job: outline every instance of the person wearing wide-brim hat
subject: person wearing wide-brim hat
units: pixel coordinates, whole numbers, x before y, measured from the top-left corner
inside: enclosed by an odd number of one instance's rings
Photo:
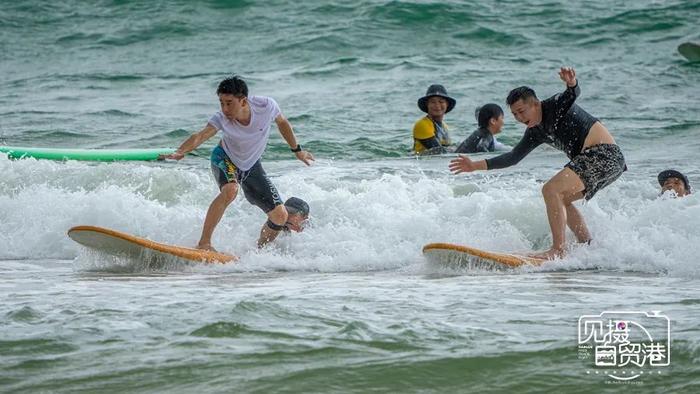
[[[419,109],[428,114],[416,122],[413,129],[414,146],[413,150],[415,154],[427,154],[446,153],[446,147],[451,145],[447,125],[444,121],[445,114],[450,112],[455,106],[456,100],[449,96],[444,86],[437,84],[429,86],[425,95],[417,101]]]
[[[659,173],[657,177],[659,184],[661,187],[661,194],[672,189],[678,197],[683,197],[691,193],[691,188],[687,176],[676,170],[672,169],[668,169]]]

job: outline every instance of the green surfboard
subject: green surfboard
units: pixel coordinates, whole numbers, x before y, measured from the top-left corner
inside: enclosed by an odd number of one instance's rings
[[[95,161],[140,161],[157,160],[159,155],[172,153],[176,150],[170,148],[148,149],[75,149],[53,148],[29,147],[22,147],[0,146],[0,153],[6,153],[10,158],[15,159],[28,158],[56,160],[72,160]]]

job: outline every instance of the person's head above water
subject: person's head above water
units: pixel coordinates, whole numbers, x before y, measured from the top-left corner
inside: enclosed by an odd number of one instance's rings
[[[673,190],[679,198],[691,193],[691,189],[688,178],[677,170],[669,169],[659,173],[657,177],[659,183],[661,187],[661,194],[669,190]]]
[[[288,213],[288,217],[286,227],[290,230],[297,232],[302,232],[308,219],[310,210],[308,203],[301,199],[296,197],[291,197],[286,200],[284,204]]]
[[[441,120],[444,115],[452,110],[456,104],[456,100],[449,96],[444,86],[437,84],[433,84],[427,90],[425,96],[421,97],[417,102],[419,109],[427,113],[434,119]]]
[[[533,89],[526,86],[522,86],[511,90],[506,100],[507,104],[510,108],[513,115],[518,122],[525,124],[528,128],[536,126],[542,122],[542,114],[541,103],[537,97]]]
[[[493,103],[489,103],[476,109],[475,114],[479,127],[488,129],[493,134],[499,134],[504,124],[504,114],[503,109],[498,105]]]
[[[217,89],[217,94],[219,98],[222,113],[230,120],[236,119],[238,120],[242,120],[247,117],[247,111],[248,101],[247,103],[248,89],[247,84],[236,74],[221,81]]]
[[[217,90],[218,95],[224,94],[228,94],[240,98],[248,96],[248,88],[245,82],[240,76],[236,75],[231,76],[226,78],[219,83]]]

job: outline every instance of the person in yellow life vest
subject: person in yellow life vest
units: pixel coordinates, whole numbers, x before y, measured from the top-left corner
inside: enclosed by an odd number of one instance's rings
[[[424,97],[420,98],[417,103],[420,110],[428,114],[416,122],[413,129],[414,146],[413,150],[415,154],[423,155],[430,154],[438,154],[446,152],[446,147],[451,145],[447,124],[443,121],[445,114],[450,112],[454,107],[456,103],[455,99],[449,96],[443,85],[435,84],[429,87]]]

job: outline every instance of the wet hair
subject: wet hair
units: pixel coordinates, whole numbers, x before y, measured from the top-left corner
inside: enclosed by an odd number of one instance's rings
[[[248,88],[245,82],[237,75],[233,75],[221,81],[217,89],[217,95],[222,94],[230,94],[240,98],[248,96]]]
[[[530,99],[538,100],[534,90],[529,87],[525,86],[521,86],[510,91],[506,100],[507,106],[512,106],[516,101],[521,100],[526,101]]]
[[[478,124],[479,128],[486,128],[492,118],[496,119],[504,114],[503,109],[499,105],[492,103],[488,103],[483,106],[476,109],[475,114]]]
[[[289,214],[299,214],[304,216],[308,216],[310,211],[308,203],[301,199],[296,197],[291,197],[286,200],[284,204]]]

